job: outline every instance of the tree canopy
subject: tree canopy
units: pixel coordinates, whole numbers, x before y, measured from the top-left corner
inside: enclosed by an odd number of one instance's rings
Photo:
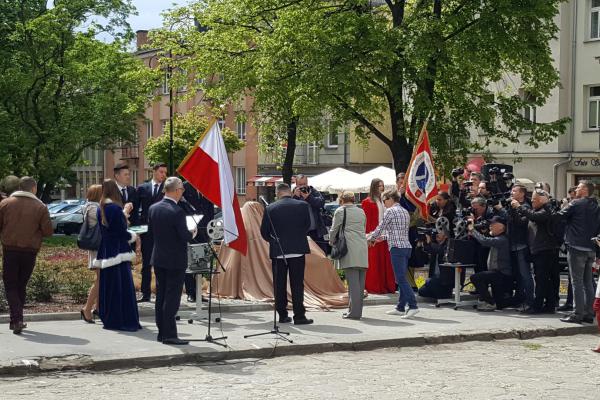
[[[384,0],[199,0],[173,11],[167,18],[168,28],[155,37],[162,47],[178,55],[186,70],[208,78],[201,87],[213,97],[230,99],[251,94],[256,100],[258,131],[272,132],[291,122],[316,121],[318,116],[328,112],[337,120],[353,122],[359,141],[374,136],[390,147],[396,171],[403,171],[409,162],[414,142],[424,122],[429,118],[428,129],[438,165],[447,170],[471,152],[481,151],[494,141],[503,145],[521,142],[534,146],[552,140],[565,131],[566,119],[544,122],[528,119],[523,111],[526,107],[543,105],[559,82],[549,45],[559,31],[554,20],[562,0]],[[473,140],[473,132],[479,132],[478,140]],[[312,129],[317,136],[324,131]]]
[[[207,130],[209,122],[202,107],[198,106],[184,114],[176,114],[173,119],[173,163],[176,169],[188,153],[199,139],[199,135]],[[163,135],[150,139],[145,148],[144,153],[149,163],[152,164],[160,162],[164,162],[169,159],[170,141],[170,137],[167,133]],[[234,152],[242,149],[245,143],[240,140],[234,132],[227,128],[223,128],[221,132],[228,152]],[[165,128],[165,132],[169,132],[170,128],[169,121]]]
[[[132,36],[125,18],[134,10],[129,0],[55,0],[50,8],[46,0],[7,0],[0,7],[0,118],[1,128],[0,172],[34,176],[38,179],[41,195],[46,198],[54,185],[62,178],[72,178],[71,167],[81,162],[82,151],[87,148],[107,148],[121,141],[133,140],[136,135],[136,121],[157,85],[156,72],[149,70],[127,50],[126,45]],[[101,33],[111,34],[115,39],[113,43],[105,43],[95,37]],[[100,17],[107,23],[94,22],[93,17]]]

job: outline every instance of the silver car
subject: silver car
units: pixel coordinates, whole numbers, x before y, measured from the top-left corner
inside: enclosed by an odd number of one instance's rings
[[[84,206],[79,204],[62,204],[59,206],[53,207],[50,211],[50,217],[52,224],[55,233],[63,233],[67,235],[74,234],[79,232],[83,223],[83,212]]]

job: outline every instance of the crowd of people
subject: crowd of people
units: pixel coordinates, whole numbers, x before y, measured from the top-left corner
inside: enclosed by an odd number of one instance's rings
[[[359,206],[355,192],[342,192],[329,231],[324,219],[324,196],[310,185],[306,176],[298,174],[295,187],[280,183],[276,189],[278,201],[266,207],[260,233],[270,245],[276,306],[280,323],[311,324],[303,304],[304,256],[310,252],[307,237],[315,241],[325,253],[344,248],[336,257],[336,263],[344,272],[348,284],[349,308],[343,318],[361,319],[364,293],[398,293],[398,303],[387,313],[409,319],[419,312],[415,284],[409,269],[429,264],[429,280],[417,290],[421,297],[449,298],[454,288],[453,270],[446,265],[449,247],[463,241],[474,267],[469,279],[478,298],[477,311],[487,311],[516,308],[525,314],[569,312],[560,319],[567,323],[593,323],[600,313],[600,292],[595,292],[593,269],[597,256],[600,228],[600,208],[594,196],[595,186],[584,180],[570,190],[563,200],[552,198],[548,184],[539,182],[533,191],[492,170],[487,175],[456,169],[448,192],[439,192],[428,208],[427,218],[421,218],[406,196],[405,174],[398,174],[396,188],[387,190],[382,179],[373,179],[367,196]],[[137,303],[150,301],[153,267],[156,278],[156,320],[159,342],[171,344],[187,344],[177,337],[175,318],[184,285],[189,301],[196,302],[195,280],[186,274],[188,242],[206,242],[205,226],[214,216],[214,206],[190,185],[175,177],[167,177],[166,164],[154,164],[152,179],[136,188],[131,186],[128,165],[119,164],[114,167],[114,178],[88,188],[83,220],[89,229],[99,229],[101,239],[98,248],[89,250],[88,267],[97,273],[81,315],[82,320],[93,324],[97,315],[107,329],[134,331],[140,329]],[[37,184],[33,178],[25,177],[10,182],[19,188],[0,203],[0,238],[3,248],[3,277],[10,309],[10,329],[19,334],[26,326],[22,318],[26,287],[43,237],[53,234],[48,209],[36,196]],[[559,254],[565,252],[569,271],[569,294],[565,303],[559,306],[560,273]],[[131,264],[138,255],[142,258],[141,295],[136,299]],[[185,215],[203,214],[194,232],[188,231]],[[286,286],[289,273],[294,319],[288,316]],[[137,235],[128,228],[137,225],[148,225],[148,231]],[[463,268],[462,283],[467,279]]]

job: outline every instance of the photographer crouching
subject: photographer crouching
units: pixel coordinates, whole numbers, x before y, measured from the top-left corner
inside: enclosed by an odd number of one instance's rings
[[[535,279],[535,297],[531,308],[523,310],[527,313],[532,314],[543,313],[554,313],[558,296],[560,284],[560,271],[558,261],[559,244],[550,231],[550,221],[552,213],[552,208],[550,204],[550,195],[544,190],[536,189],[532,196],[532,207],[528,207],[516,199],[512,199],[511,208],[528,219],[529,247],[534,267]]]
[[[452,296],[452,292],[454,287],[454,272],[452,268],[440,266],[443,262],[446,254],[449,236],[449,232],[443,230],[437,231],[433,228],[418,228],[418,239],[417,246],[422,246],[424,252],[429,255],[429,277],[425,284],[419,288],[418,294],[423,297],[438,299],[448,298]],[[465,271],[463,270],[461,278],[464,283]]]
[[[479,295],[479,301],[476,308],[480,311],[492,311],[496,309],[500,310],[506,306],[504,298],[506,292],[511,291],[513,281],[510,254],[510,246],[508,238],[506,234],[506,220],[500,216],[496,215],[489,220],[489,229],[490,237],[484,235],[475,229],[475,224],[473,219],[469,220],[468,229],[473,238],[483,246],[490,249],[487,264],[487,270],[479,272],[471,275],[470,279]],[[489,289],[490,285],[492,290],[492,296],[490,296]]]

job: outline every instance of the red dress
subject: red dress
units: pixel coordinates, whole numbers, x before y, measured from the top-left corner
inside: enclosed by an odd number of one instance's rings
[[[368,248],[368,268],[366,274],[365,288],[368,292],[377,294],[394,293],[396,289],[396,284],[391,262],[387,241],[382,241]],[[370,233],[375,230],[379,223],[379,210],[377,204],[368,196],[361,204],[366,216],[366,233]]]

